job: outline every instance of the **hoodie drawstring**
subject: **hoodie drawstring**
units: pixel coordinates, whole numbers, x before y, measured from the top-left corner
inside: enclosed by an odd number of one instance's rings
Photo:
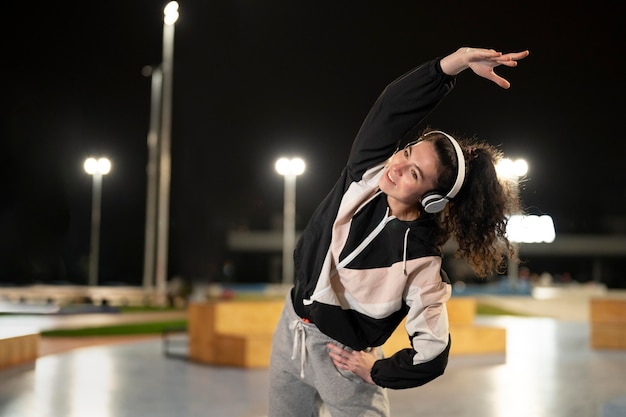
[[[407,228],[405,232],[404,238],[403,255],[403,272],[406,277],[407,275],[407,271],[406,267],[407,263],[407,256],[408,236],[411,228]]]
[[[294,330],[294,336],[293,345],[291,359],[295,361],[298,349],[298,345],[300,345],[300,377],[304,379],[304,367],[306,359],[306,335],[304,323],[300,319],[296,319],[291,322],[289,326],[290,330]]]

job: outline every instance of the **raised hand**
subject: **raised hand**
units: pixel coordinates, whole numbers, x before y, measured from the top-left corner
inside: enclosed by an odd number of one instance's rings
[[[495,83],[503,88],[507,89],[511,86],[507,80],[495,73],[494,68],[501,65],[512,67],[517,66],[518,61],[528,56],[529,52],[528,50],[506,54],[490,49],[463,47],[453,53],[445,57],[441,61],[441,67],[444,72],[449,75],[456,75],[466,69],[471,69],[474,73]]]

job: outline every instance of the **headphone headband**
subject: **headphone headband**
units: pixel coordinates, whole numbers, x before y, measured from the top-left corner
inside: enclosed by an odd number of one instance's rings
[[[453,146],[457,157],[457,173],[455,181],[449,192],[444,197],[435,192],[427,193],[422,199],[422,205],[427,213],[437,213],[444,209],[448,201],[456,196],[460,190],[464,182],[465,176],[465,159],[461,148],[457,141],[450,135],[440,130],[434,130],[426,133],[421,137],[425,137],[431,134],[438,133],[447,137]]]

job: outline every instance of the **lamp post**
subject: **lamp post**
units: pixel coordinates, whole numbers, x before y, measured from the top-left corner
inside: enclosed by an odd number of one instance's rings
[[[294,272],[293,253],[295,248],[295,217],[296,177],[304,172],[305,168],[305,164],[303,160],[299,158],[294,158],[290,159],[284,158],[280,158],[276,163],[275,167],[277,172],[284,176],[284,202],[283,225],[283,252],[282,256],[283,272],[283,284],[288,284],[293,282]]]
[[[174,26],[179,16],[179,4],[175,1],[170,1],[164,9],[163,44],[161,72],[162,76],[162,97],[159,156],[158,207],[156,259],[155,274],[157,304],[165,304],[165,299],[168,261],[169,219],[169,205],[171,170],[171,120],[173,69],[174,35]]]
[[[92,176],[92,199],[91,222],[90,249],[88,279],[88,285],[93,286],[97,285],[98,279],[99,248],[100,234],[101,210],[102,176],[108,174],[111,168],[111,162],[106,158],[87,158],[84,163],[84,168],[86,172]]]
[[[145,237],[144,250],[143,286],[145,293],[151,293],[154,285],[156,248],[156,238],[158,194],[158,173],[160,117],[161,111],[162,70],[160,66],[156,67],[146,66],[142,71],[143,75],[151,77],[151,100],[149,130],[147,137],[148,159],[146,170],[147,180]]]
[[[523,159],[517,159],[514,161],[508,158],[504,158],[498,162],[496,169],[498,176],[505,181],[512,181],[516,183],[518,182],[520,178],[526,175],[528,171],[528,163]],[[510,257],[507,266],[507,274],[510,286],[517,287],[519,275],[519,263]],[[512,221],[510,219],[507,228],[507,234],[517,255],[519,252],[519,246],[522,241],[516,228],[512,227],[516,220]]]

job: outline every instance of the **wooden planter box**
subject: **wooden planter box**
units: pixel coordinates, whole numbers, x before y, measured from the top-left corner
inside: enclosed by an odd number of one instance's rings
[[[251,301],[226,300],[189,304],[188,311],[189,355],[191,360],[206,364],[232,366],[248,368],[261,368],[269,366],[272,336],[283,307],[284,300],[260,301]],[[466,354],[502,353],[506,351],[506,329],[475,325],[476,301],[471,298],[459,298],[450,300],[447,304],[451,334],[453,339],[451,355]],[[385,354],[390,355],[401,349],[409,346],[408,338],[402,323],[382,348]]]
[[[34,361],[38,358],[38,354],[40,335],[38,332],[32,332],[7,329],[0,329],[0,370],[12,366]]]
[[[626,349],[626,299],[598,298],[594,298],[590,300],[590,319],[591,335],[590,339],[592,348],[603,349]]]

